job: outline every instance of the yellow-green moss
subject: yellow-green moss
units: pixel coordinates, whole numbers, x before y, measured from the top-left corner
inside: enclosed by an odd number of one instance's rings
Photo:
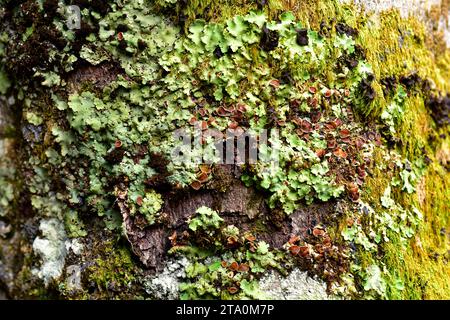
[[[96,259],[94,265],[89,268],[90,272],[89,276],[89,280],[94,282],[101,294],[103,294],[107,297],[112,285],[116,291],[118,289],[120,290],[130,288],[133,283],[136,279],[135,268],[135,264],[132,259],[129,249],[111,243],[107,243],[104,250],[99,258]]]
[[[423,221],[414,237],[410,241],[408,246],[402,246],[400,240],[393,235],[390,242],[385,243],[382,248],[381,260],[389,271],[387,297],[391,299],[450,299],[450,284],[448,280],[450,276],[450,267],[448,263],[448,251],[450,247],[448,232],[450,228],[450,207],[448,199],[450,198],[450,174],[439,164],[434,162],[429,167],[421,181],[416,187],[417,192],[413,194],[408,194],[404,192],[395,191],[395,199],[405,207],[416,205],[424,215]],[[374,203],[374,210],[381,209],[375,204],[380,197],[392,178],[392,173],[376,167],[373,171],[373,176],[367,179],[365,188],[366,200]],[[358,254],[360,265],[363,269],[378,261],[380,257],[361,250]],[[382,163],[380,152],[375,152],[375,162]],[[403,290],[397,288],[397,283],[402,283]]]
[[[408,95],[404,102],[404,111],[396,126],[399,143],[396,148],[402,158],[413,161],[424,156],[423,147],[430,158],[431,163],[422,180],[416,187],[417,192],[411,194],[394,189],[393,198],[404,208],[419,207],[425,217],[416,235],[405,248],[403,240],[393,235],[377,254],[361,251],[357,254],[361,268],[366,269],[381,260],[388,272],[386,297],[395,299],[450,298],[450,270],[447,264],[449,245],[447,233],[450,227],[449,218],[450,176],[439,163],[439,152],[448,153],[449,143],[448,137],[437,150],[430,143],[430,137],[449,132],[448,128],[437,128],[428,114],[424,101],[425,95],[419,91]],[[307,0],[303,1],[285,0],[280,1],[270,0],[264,8],[270,20],[278,18],[278,14],[284,11],[292,11],[305,27],[319,31],[323,24],[330,27],[340,21],[360,31],[355,41],[366,50],[367,60],[371,64],[375,77],[373,85],[378,97],[372,102],[358,106],[359,113],[371,121],[380,121],[380,116],[390,103],[390,98],[384,95],[380,81],[387,76],[400,77],[416,71],[421,78],[431,80],[435,91],[450,92],[450,50],[439,47],[443,40],[434,34],[429,34],[423,23],[412,17],[405,19],[401,17],[398,11],[392,10],[373,16],[362,15],[351,5],[342,4],[336,0]],[[128,288],[136,280],[135,265],[128,250],[122,247],[116,248],[107,242],[105,251],[101,253],[90,268],[89,280],[94,283],[101,294],[108,298],[110,285],[116,288]],[[237,15],[244,15],[257,7],[256,1],[219,0],[189,0],[184,8],[179,3],[171,15],[187,14],[185,28],[197,18],[219,23]],[[376,165],[363,190],[363,199],[371,204],[375,210],[382,210],[378,201],[396,173],[379,166],[385,163],[382,150],[377,149],[373,159]],[[336,77],[331,63],[317,69],[316,77],[326,78],[326,82],[333,82]],[[46,113],[36,114],[28,120],[38,126],[43,122],[36,117],[42,117],[47,122],[55,117]],[[79,86],[79,91],[95,90],[88,82]],[[281,70],[275,65],[269,71],[276,76]],[[97,176],[99,168],[91,166],[91,176]],[[39,147],[34,152],[41,154],[44,162],[44,154]],[[256,46],[251,55],[257,57]],[[137,27],[139,36],[144,27]],[[109,142],[114,142],[118,137],[111,137]],[[95,139],[94,147],[101,148]],[[341,230],[347,222],[342,220]],[[329,234],[341,234],[340,230]]]

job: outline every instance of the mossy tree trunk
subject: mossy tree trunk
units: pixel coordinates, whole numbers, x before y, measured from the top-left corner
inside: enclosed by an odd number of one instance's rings
[[[262,289],[270,269],[287,275],[298,268],[326,284],[327,295],[355,298],[449,298],[450,275],[449,162],[450,57],[440,25],[448,23],[448,0],[433,8],[428,23],[390,10],[373,17],[352,5],[333,0],[288,1],[222,1],[166,0],[114,1],[0,0],[0,290],[9,298],[201,298],[231,299],[273,297]],[[221,144],[227,129],[278,131],[281,137],[259,149],[273,151],[279,142],[279,156],[276,168],[266,162],[226,164],[207,160],[179,164],[172,156],[177,146],[173,133],[180,129],[202,134],[201,146],[212,146],[210,131],[219,132]],[[70,29],[67,23],[67,7],[80,7],[80,29]],[[178,263],[175,289],[167,281],[167,263]],[[195,144],[192,153],[200,152]]]

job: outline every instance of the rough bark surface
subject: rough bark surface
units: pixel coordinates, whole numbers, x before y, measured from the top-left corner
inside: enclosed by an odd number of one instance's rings
[[[14,186],[13,197],[7,204],[11,211],[5,217],[0,210],[0,300],[19,298],[66,298],[95,299],[156,297],[155,291],[167,289],[153,285],[158,276],[172,274],[168,252],[174,245],[174,238],[183,245],[192,240],[187,222],[194,217],[198,208],[207,207],[216,211],[224,221],[224,225],[238,226],[241,234],[250,233],[273,249],[289,253],[286,245],[306,243],[302,248],[316,251],[317,256],[296,262],[297,267],[321,278],[314,280],[295,269],[288,280],[284,280],[274,273],[262,280],[262,287],[274,291],[275,297],[292,298],[299,296],[297,292],[287,294],[283,292],[289,281],[299,281],[315,289],[319,298],[328,298],[323,287],[337,279],[339,273],[347,275],[350,269],[349,255],[357,252],[354,241],[350,244],[341,239],[340,232],[358,221],[345,214],[350,209],[361,208],[351,198],[353,193],[347,189],[345,199],[300,205],[287,217],[280,208],[270,208],[268,204],[269,193],[258,187],[246,187],[241,178],[243,169],[233,165],[217,165],[212,169],[215,178],[206,183],[202,189],[196,191],[191,188],[160,187],[163,203],[157,223],[149,226],[143,215],[133,214],[129,205],[131,201],[127,184],[118,179],[109,181],[111,190],[116,191],[112,209],[118,209],[123,228],[120,232],[107,230],[103,217],[91,216],[92,212],[79,213],[86,235],[73,238],[63,235],[58,240],[63,252],[65,266],[57,278],[47,281],[37,275],[45,254],[38,254],[34,244],[37,239],[49,240],[51,236],[45,236],[45,223],[55,218],[64,226],[66,217],[60,213],[43,211],[36,214],[35,195],[24,187],[37,176],[30,158],[45,158],[45,151],[55,138],[50,127],[65,117],[68,109],[48,113],[53,97],[33,78],[36,70],[52,71],[46,64],[49,59],[45,48],[65,47],[58,43],[63,37],[54,33],[47,16],[39,17],[34,1],[20,1],[19,6],[12,1],[0,1],[0,37],[4,30],[20,38],[31,37],[32,41],[18,41],[5,56],[7,63],[3,70],[0,38],[0,82],[3,71],[12,81],[3,95],[0,83],[0,167],[15,170],[9,183]],[[434,51],[447,52],[441,45],[443,40],[450,47],[450,32],[448,19],[449,1],[386,1],[350,1],[380,14],[392,7],[399,9],[403,17],[413,14],[426,22],[430,33],[440,34],[417,42],[434,41]],[[109,61],[94,65],[81,58],[64,76],[65,86],[54,85],[54,90],[66,98],[87,88],[98,93],[122,77],[127,81],[131,79],[120,65],[120,61]],[[420,124],[426,132],[431,126],[436,134],[428,143],[436,143],[436,171],[433,176],[440,182],[447,194],[440,196],[448,200],[448,146],[444,132],[448,131],[449,96],[432,96],[427,94],[425,104],[435,108],[429,111],[437,125],[428,118]],[[439,261],[450,278],[447,258],[450,253],[422,247],[418,235],[410,246]],[[40,125],[30,124],[22,110],[27,103],[16,98],[25,94],[31,100],[30,105],[45,115]],[[98,27],[85,26],[74,34],[74,54],[78,55],[90,32],[98,33]],[[444,239],[439,241],[439,249],[446,248],[450,240],[450,223],[446,214],[436,222]],[[420,206],[428,206],[427,196],[437,193],[427,189],[425,178],[417,186]],[[82,1],[83,5],[105,15],[110,6],[97,1]],[[71,274],[67,266],[81,267],[81,282],[75,285],[68,285]],[[44,1],[46,11],[55,13],[59,1]],[[58,188],[66,183],[57,173],[51,172],[54,185]],[[393,138],[385,143],[387,149],[395,145],[404,150],[408,147]],[[11,17],[14,7],[20,8],[22,26]],[[367,137],[372,131],[369,119],[354,121],[367,121],[361,135]],[[354,276],[359,282],[358,290],[365,292],[361,288],[368,278],[367,274]],[[293,10],[299,9],[289,1],[279,1],[280,7]],[[345,180],[349,174],[346,166],[343,170],[337,172],[338,180]],[[381,186],[374,183],[369,191],[382,196]],[[116,36],[120,40],[128,27],[121,25]],[[56,192],[42,188],[49,198],[57,199]],[[175,21],[181,25],[192,17],[180,16]],[[165,295],[178,298],[177,288]],[[419,281],[428,282],[427,270]],[[370,83],[365,83],[367,91],[373,90]],[[67,128],[68,122],[63,120],[60,127]],[[243,1],[239,8],[247,6],[250,1]],[[6,187],[0,193],[0,200],[6,193]],[[80,135],[79,144],[88,139]],[[441,299],[445,294],[440,292],[435,295]],[[405,76],[406,88],[411,78]],[[204,9],[196,8],[200,17]],[[444,211],[448,203],[438,207]],[[176,261],[174,271],[181,268]],[[32,26],[40,35],[33,35]],[[71,202],[68,209],[77,209]],[[377,286],[371,293],[379,294]],[[216,56],[225,54],[218,50]],[[438,119],[445,119],[442,126]],[[372,140],[379,140],[379,133]],[[33,53],[33,42],[37,51]],[[174,279],[167,277],[168,283]]]

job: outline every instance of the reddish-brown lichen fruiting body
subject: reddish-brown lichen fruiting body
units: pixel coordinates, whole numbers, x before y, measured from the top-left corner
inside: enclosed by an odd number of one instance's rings
[[[295,235],[291,236],[291,237],[288,242],[289,244],[293,244],[300,240],[300,237],[296,235]]]
[[[300,249],[299,255],[303,257],[305,257],[309,254],[309,250],[308,246],[301,246],[299,247]]]
[[[299,254],[300,250],[300,247],[296,245],[291,245],[293,246],[289,247],[289,250],[292,255],[295,255]]]
[[[245,113],[247,110],[247,106],[243,104],[238,104],[237,106],[237,110],[241,112],[241,113]]]
[[[346,138],[350,136],[350,131],[347,129],[341,129],[339,132],[341,138]]]
[[[244,263],[243,263],[239,265],[238,271],[241,272],[248,272],[250,269],[248,264]]]
[[[313,123],[317,123],[320,119],[322,115],[321,111],[315,110],[311,112],[311,120]]]
[[[202,186],[201,182],[200,182],[196,180],[197,181],[193,181],[191,184],[191,186],[194,190],[198,191],[201,187]]]
[[[336,157],[345,159],[346,157],[347,159],[347,153],[340,148],[339,147],[335,149],[333,153]]]
[[[208,174],[212,171],[211,170],[210,166],[202,164],[202,165],[199,166],[201,172],[204,173]]]
[[[313,233],[314,236],[319,237],[324,235],[325,233],[325,231],[319,228],[314,228],[312,233]]]
[[[172,235],[167,238],[171,241],[172,246],[176,246],[177,242],[177,233],[175,230]]]
[[[319,149],[316,151],[316,155],[320,158],[322,158],[326,153],[327,152],[323,149]]]
[[[316,87],[311,86],[311,87],[308,88],[308,90],[311,94],[315,94],[317,91]]]
[[[197,121],[197,118],[195,117],[191,117],[189,121],[190,126],[191,125],[195,125]]]
[[[201,183],[203,183],[207,181],[209,177],[208,174],[204,173],[200,173],[200,174],[197,178],[197,180]]]
[[[331,136],[327,140],[327,147],[330,149],[335,149],[337,147],[337,143],[335,138]]]
[[[280,81],[275,79],[273,81],[272,79],[269,83],[272,87],[277,88],[280,86]]]
[[[235,261],[231,263],[229,267],[229,269],[233,271],[237,271],[239,267],[239,264]]]
[[[245,238],[246,240],[252,243],[253,242],[256,240],[256,237],[250,234],[251,235],[246,235]]]
[[[356,201],[358,200],[360,195],[359,194],[359,189],[357,184],[353,183],[349,183],[347,186],[347,189],[349,197],[352,201]]]
[[[227,239],[227,245],[231,246],[235,246],[237,244],[237,240],[236,237],[232,236],[229,236]]]
[[[305,120],[302,120],[301,125],[301,130],[305,133],[309,133],[313,131],[312,126],[312,125],[309,121]]]
[[[226,290],[228,290],[230,294],[234,294],[237,293],[238,289],[238,288],[233,286],[231,287],[230,287]]]
[[[221,107],[223,106],[219,107],[216,111],[217,114],[222,117],[229,116],[230,114],[230,112],[223,107]]]

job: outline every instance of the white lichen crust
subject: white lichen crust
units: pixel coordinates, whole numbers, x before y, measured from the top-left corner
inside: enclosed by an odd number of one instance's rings
[[[145,291],[152,297],[156,299],[173,300],[179,298],[179,285],[183,280],[186,276],[185,269],[189,262],[185,256],[177,260],[168,260],[165,269],[160,273],[155,276],[147,278],[144,282]]]
[[[308,277],[307,272],[303,272],[298,269],[295,269],[285,277],[274,271],[272,271],[266,276],[261,279],[259,283],[260,289],[267,295],[268,299],[281,300],[328,300],[335,299],[337,297],[329,296],[326,291],[326,284],[322,281]]]
[[[33,273],[43,280],[46,285],[50,283],[51,280],[59,278],[64,270],[65,260],[67,254],[66,243],[67,238],[63,223],[56,219],[49,219],[47,220],[42,220],[39,228],[42,234],[42,237],[36,237],[33,243],[33,249],[36,254],[40,256],[42,263],[40,267],[33,269]]]

